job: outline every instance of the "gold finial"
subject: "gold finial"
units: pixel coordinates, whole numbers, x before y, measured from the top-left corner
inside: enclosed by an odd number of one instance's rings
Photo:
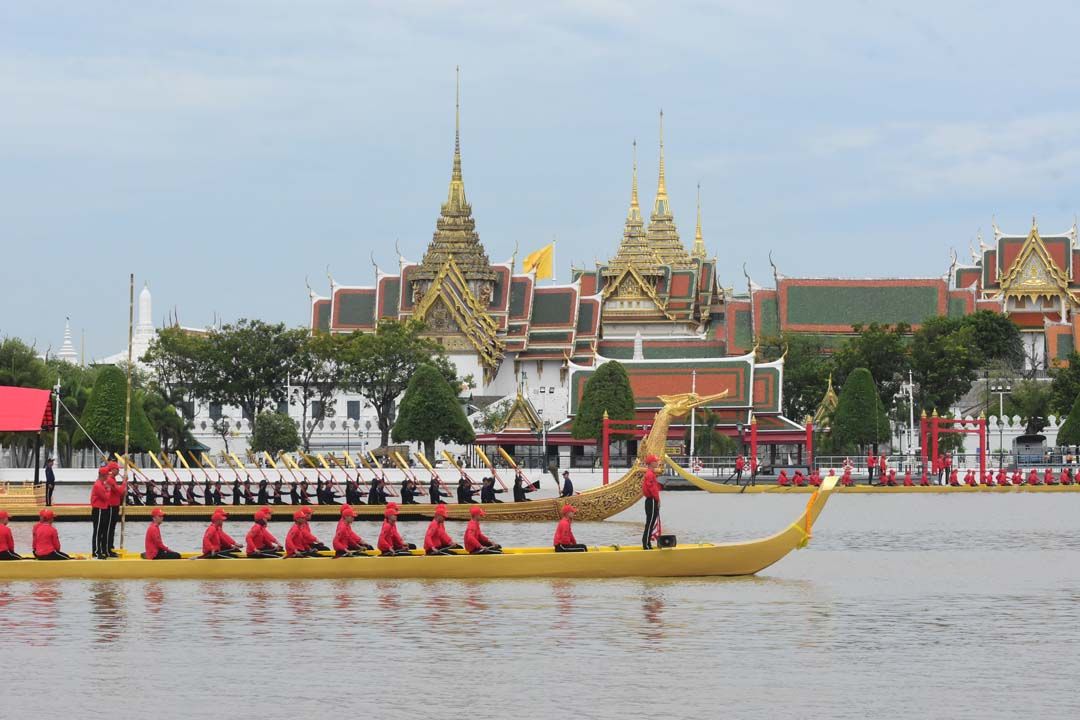
[[[461,168],[460,145],[460,66],[455,66],[456,78],[455,101],[455,147],[453,171],[452,179],[460,181],[462,179]]]
[[[1038,228],[1037,223],[1037,219],[1035,215],[1033,215],[1032,220],[1032,231],[1037,232]]]
[[[636,150],[636,137],[632,144],[633,165],[632,174],[632,187],[631,208],[639,208],[637,173]]]
[[[697,185],[697,222],[694,243],[692,252],[692,256],[704,259],[706,256],[706,252],[703,240],[702,225],[701,200],[701,185],[699,181]]]
[[[661,108],[659,115],[659,170],[657,199],[659,200],[661,196],[666,200],[666,189],[664,155],[663,127],[663,112]]]
[[[605,409],[603,414],[603,418],[605,419],[609,419],[609,415],[607,410]]]
[[[936,409],[934,409],[932,413],[932,417],[939,417],[938,413]]]
[[[928,416],[927,415],[924,408],[921,412],[920,416],[923,420],[924,419]]]

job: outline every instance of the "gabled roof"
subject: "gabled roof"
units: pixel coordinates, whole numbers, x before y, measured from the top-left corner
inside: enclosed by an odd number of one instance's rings
[[[543,423],[531,401],[521,393],[520,388],[516,397],[508,411],[504,422],[497,432],[501,433],[510,431],[529,432],[540,432],[543,427]]]
[[[1017,297],[1064,296],[1076,303],[1076,299],[1069,290],[1069,276],[1053,259],[1039,234],[1037,226],[1034,222],[1032,227],[1013,263],[1002,275],[999,281],[1002,293],[1008,297]]]
[[[53,421],[50,391],[31,388],[0,386],[0,432],[37,432],[51,428]]]

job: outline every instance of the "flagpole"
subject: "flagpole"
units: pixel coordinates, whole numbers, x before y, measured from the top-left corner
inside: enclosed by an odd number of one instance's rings
[[[121,506],[121,522],[120,545],[121,550],[125,547],[127,483],[128,479],[128,459],[130,440],[131,406],[132,394],[132,354],[134,314],[134,276],[132,272],[129,277],[129,316],[126,391],[124,437],[124,462],[122,462],[124,491]]]
[[[557,265],[556,264],[556,254],[557,236],[553,236],[552,247],[552,285],[556,284]]]

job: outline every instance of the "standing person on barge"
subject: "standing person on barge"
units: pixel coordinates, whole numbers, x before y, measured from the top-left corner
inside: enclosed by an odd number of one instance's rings
[[[642,490],[645,500],[645,526],[642,538],[643,549],[652,550],[652,539],[656,532],[659,525],[660,503],[660,494],[661,488],[657,478],[656,471],[659,460],[656,455],[650,454],[645,459],[646,468],[642,484]]]

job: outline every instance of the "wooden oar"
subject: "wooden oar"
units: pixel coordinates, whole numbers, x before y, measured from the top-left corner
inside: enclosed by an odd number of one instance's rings
[[[211,469],[214,469],[219,481],[224,483],[225,482],[221,475],[221,474],[217,467],[212,460],[204,450],[201,454],[203,462],[211,467]],[[240,480],[239,473],[237,472],[233,474],[235,474],[237,480]]]
[[[492,462],[480,447],[476,447],[477,452],[488,467],[494,476],[498,481],[504,490],[509,490],[501,478]]]
[[[264,450],[263,453],[265,459],[272,469],[276,470],[279,480],[283,481],[284,478],[280,470],[275,462],[273,458],[268,452]]]
[[[430,473],[433,479],[435,479],[438,485],[441,486],[449,492],[450,489],[442,479],[434,468],[422,453],[418,453],[417,455],[420,461]]]
[[[513,458],[506,452],[504,448],[500,446],[498,450],[502,456],[510,465],[515,471],[515,473],[520,473],[524,478],[524,474]],[[530,482],[529,487],[536,490],[538,486],[534,483]]]
[[[397,493],[393,487],[386,480],[385,470],[373,452],[369,451],[368,454],[371,460],[379,471],[378,476],[383,482],[388,495],[397,496]],[[359,457],[363,460],[362,456]]]
[[[176,452],[177,458],[184,468],[189,471],[190,479],[193,483],[195,480],[195,475],[191,467],[183,456],[182,451],[178,449]]]

